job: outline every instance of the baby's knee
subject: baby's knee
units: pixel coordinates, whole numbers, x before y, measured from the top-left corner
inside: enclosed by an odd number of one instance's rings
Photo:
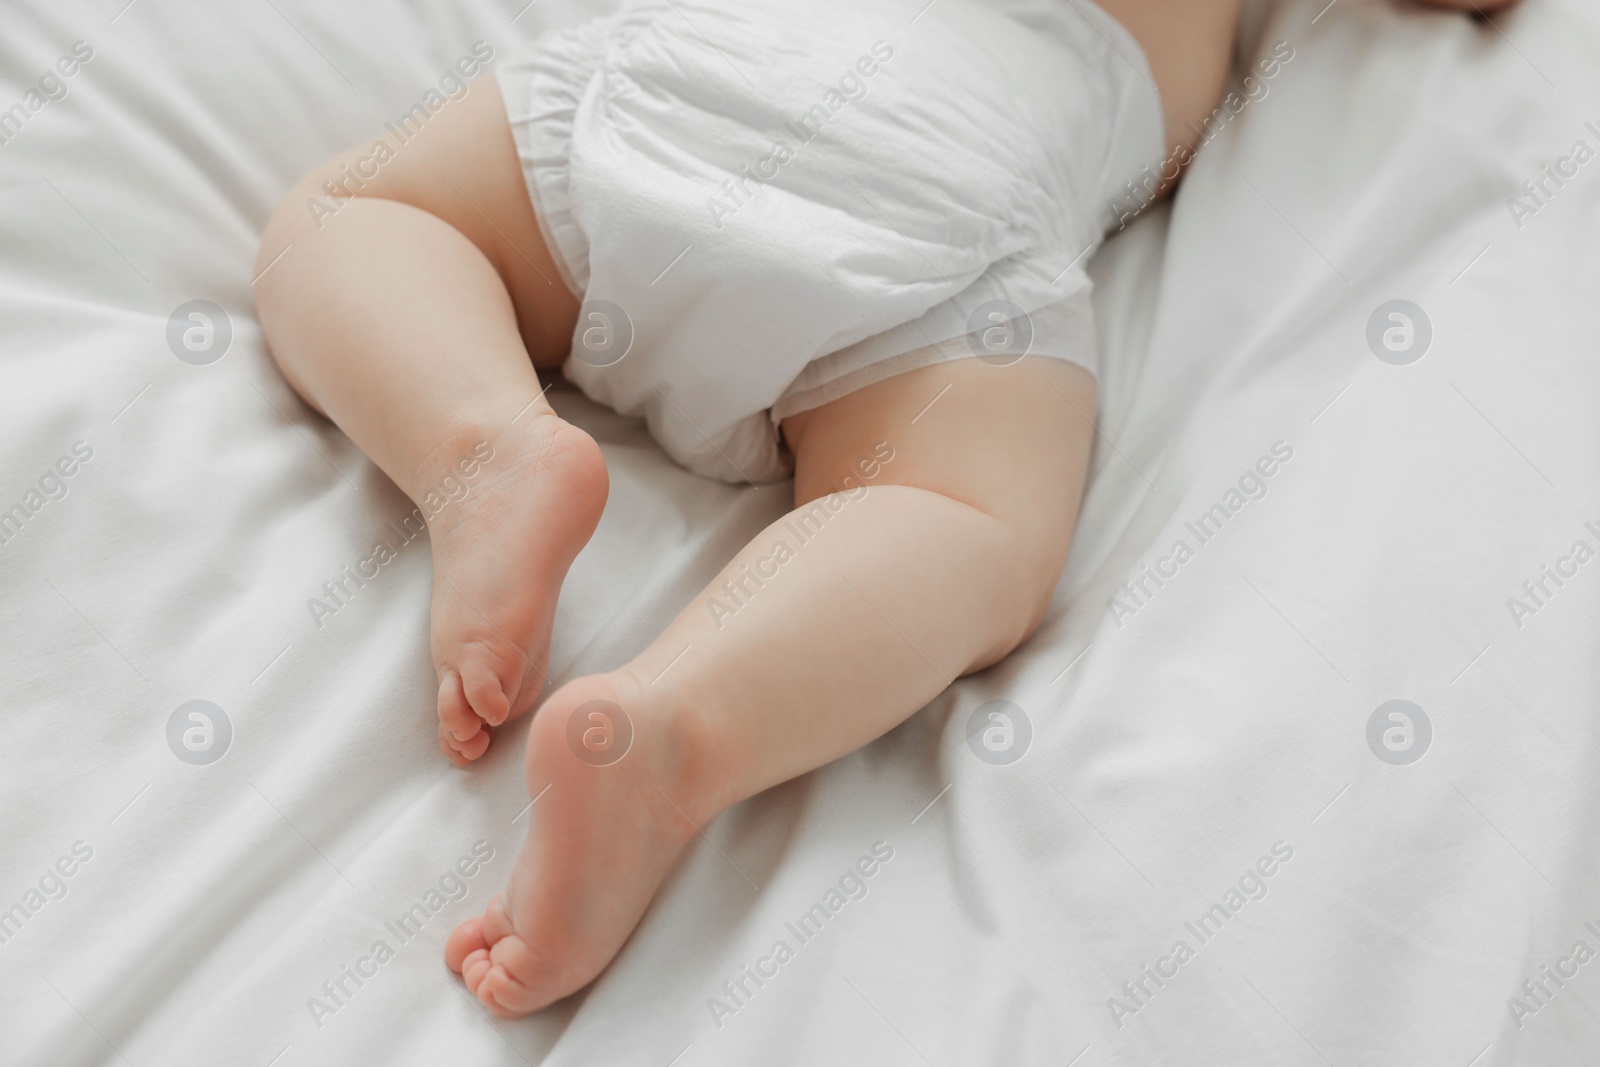
[[[996,594],[1004,598],[1003,621],[992,662],[996,662],[1029,639],[1041,624],[1050,606],[1066,560],[1066,548],[1072,536],[1072,524],[1053,515],[1041,514],[1032,520],[1026,520],[1018,527],[1014,525],[998,538],[994,557],[974,564],[993,568]]]
[[[1070,522],[1063,524],[1048,508],[1020,517],[1002,517],[986,512],[969,501],[928,488],[899,486],[899,490],[926,495],[938,505],[918,518],[919,536],[939,540],[932,553],[939,561],[934,570],[950,574],[950,594],[943,607],[949,626],[960,627],[973,642],[971,660],[962,673],[983,669],[1000,661],[1032,636],[1046,615],[1064,566],[1071,529]]]
[[[264,280],[266,269],[287,251],[308,226],[308,202],[315,187],[312,183],[315,172],[311,172],[295,183],[276,205],[261,234],[253,274],[259,280]]]
[[[276,206],[263,233],[263,246],[270,244],[269,238],[275,236],[289,237],[301,231],[319,229],[350,200],[365,193],[367,189],[353,184],[346,153],[325,161],[303,174],[287,191]]]

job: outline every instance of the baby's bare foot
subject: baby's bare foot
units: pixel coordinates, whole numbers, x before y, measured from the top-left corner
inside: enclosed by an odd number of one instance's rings
[[[599,974],[620,949],[640,919],[665,874],[704,820],[718,809],[696,765],[696,746],[685,716],[666,711],[647,688],[621,673],[580,678],[560,688],[535,714],[527,749],[527,783],[532,797],[527,838],[503,894],[491,900],[484,915],[460,924],[445,949],[448,964],[488,1008],[507,1017],[535,1012],[582,987]],[[624,756],[607,764],[630,728],[633,736]],[[626,708],[627,724],[615,711]]]
[[[492,451],[464,499],[447,503],[430,523],[434,570],[430,643],[438,680],[439,739],[442,750],[458,767],[481,756],[490,745],[490,730],[534,706],[545,682],[551,626],[561,584],[572,561],[595,530],[607,496],[608,480],[599,448],[587,434],[549,412],[528,415],[486,441]],[[472,457],[481,461],[486,448],[480,445]]]

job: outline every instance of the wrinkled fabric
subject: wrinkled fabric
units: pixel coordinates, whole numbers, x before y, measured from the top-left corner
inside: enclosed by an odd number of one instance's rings
[[[813,407],[895,372],[994,350],[1070,358],[1094,371],[1096,348],[1084,265],[1107,227],[1106,205],[1161,149],[1163,115],[1141,51],[1126,31],[1093,5],[1060,3],[1002,8],[971,0],[941,0],[938,19],[857,0],[797,4],[771,0],[636,0],[611,17],[541,37],[498,73],[537,212],[567,282],[585,301],[565,373],[590,396],[627,415],[642,415],[667,452],[693,471],[730,481],[767,481],[788,474],[774,419]],[[1007,329],[1028,334],[1020,348],[1005,348]]]

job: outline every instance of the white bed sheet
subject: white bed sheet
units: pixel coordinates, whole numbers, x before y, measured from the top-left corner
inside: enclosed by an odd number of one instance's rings
[[[489,1021],[442,966],[444,936],[500,886],[518,843],[525,797],[514,738],[466,774],[436,755],[426,632],[427,545],[410,544],[348,606],[315,627],[305,601],[410,508],[345,439],[297,402],[264,353],[248,290],[256,232],[292,177],[406,109],[479,38],[498,49],[587,10],[561,1],[212,5],[118,0],[13,8],[0,35],[0,109],[81,39],[95,55],[0,151],[0,510],[18,502],[80,440],[93,455],[1,550],[0,910],[22,903],[28,919],[0,945],[0,1063],[35,1064],[916,1064],[1566,1064],[1600,1049],[1600,964],[1573,956],[1575,941],[1600,951],[1595,801],[1600,562],[1588,562],[1520,621],[1507,602],[1580,539],[1600,548],[1596,434],[1600,163],[1587,164],[1516,224],[1506,198],[1581,141],[1600,148],[1600,25],[1590,4],[1534,0],[1493,27],[1373,2],[1296,0],[1266,12],[1245,35],[1247,59],[1287,41],[1295,56],[1205,150],[1177,200],[1116,239],[1095,264],[1106,367],[1095,472],[1067,573],[1040,634],[998,668],[966,680],[876,745],[743,805],[707,827],[615,964],[589,992],[529,1021]],[[601,437],[613,475],[609,510],[564,589],[553,661],[566,676],[611,666],[641,647],[743,541],[784,507],[784,487],[735,490],[675,470],[637,426],[563,393],[557,406]],[[1252,500],[1131,615],[1107,605],[1280,440],[1294,451]],[[164,336],[172,309],[195,298],[220,304],[234,329],[227,356],[205,367],[176,360]],[[1001,697],[1025,709],[1034,737],[1021,761],[997,767],[973,758],[964,734],[974,708]],[[1423,306],[1434,337],[1420,362],[1390,366],[1367,349],[1367,318],[1392,298]],[[1368,716],[1392,698],[1423,707],[1434,734],[1421,761],[1394,767],[1368,748]],[[167,747],[168,717],[195,698],[224,708],[234,736],[219,762],[191,767]],[[786,928],[878,841],[894,849],[869,886],[803,945]],[[494,857],[406,944],[386,927],[478,844]],[[1264,899],[1248,900],[1204,943],[1188,928],[1281,841]],[[379,938],[396,954],[329,1015],[308,1006]],[[796,955],[737,1003],[720,990],[782,938]],[[1159,987],[1144,973],[1182,939],[1194,953]]]

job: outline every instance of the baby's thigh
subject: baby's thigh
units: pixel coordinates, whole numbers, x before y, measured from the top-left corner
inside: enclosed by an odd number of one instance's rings
[[[783,421],[783,432],[796,456],[795,506],[858,485],[904,485],[932,491],[977,508],[1015,529],[1042,568],[1060,570],[1081,499],[1094,434],[1095,378],[1079,365],[1051,357],[1029,356],[1006,367],[974,358],[936,364],[895,376]]]
[[[515,304],[520,330],[536,366],[557,367],[567,356],[579,305],[563,282],[541,234],[497,83],[491,75],[472,82],[468,92],[431,115],[420,109],[409,117],[317,166],[300,181],[290,196],[305,200],[311,230],[334,224],[340,197],[373,197],[400,202],[434,215],[471,240],[496,269]]]

